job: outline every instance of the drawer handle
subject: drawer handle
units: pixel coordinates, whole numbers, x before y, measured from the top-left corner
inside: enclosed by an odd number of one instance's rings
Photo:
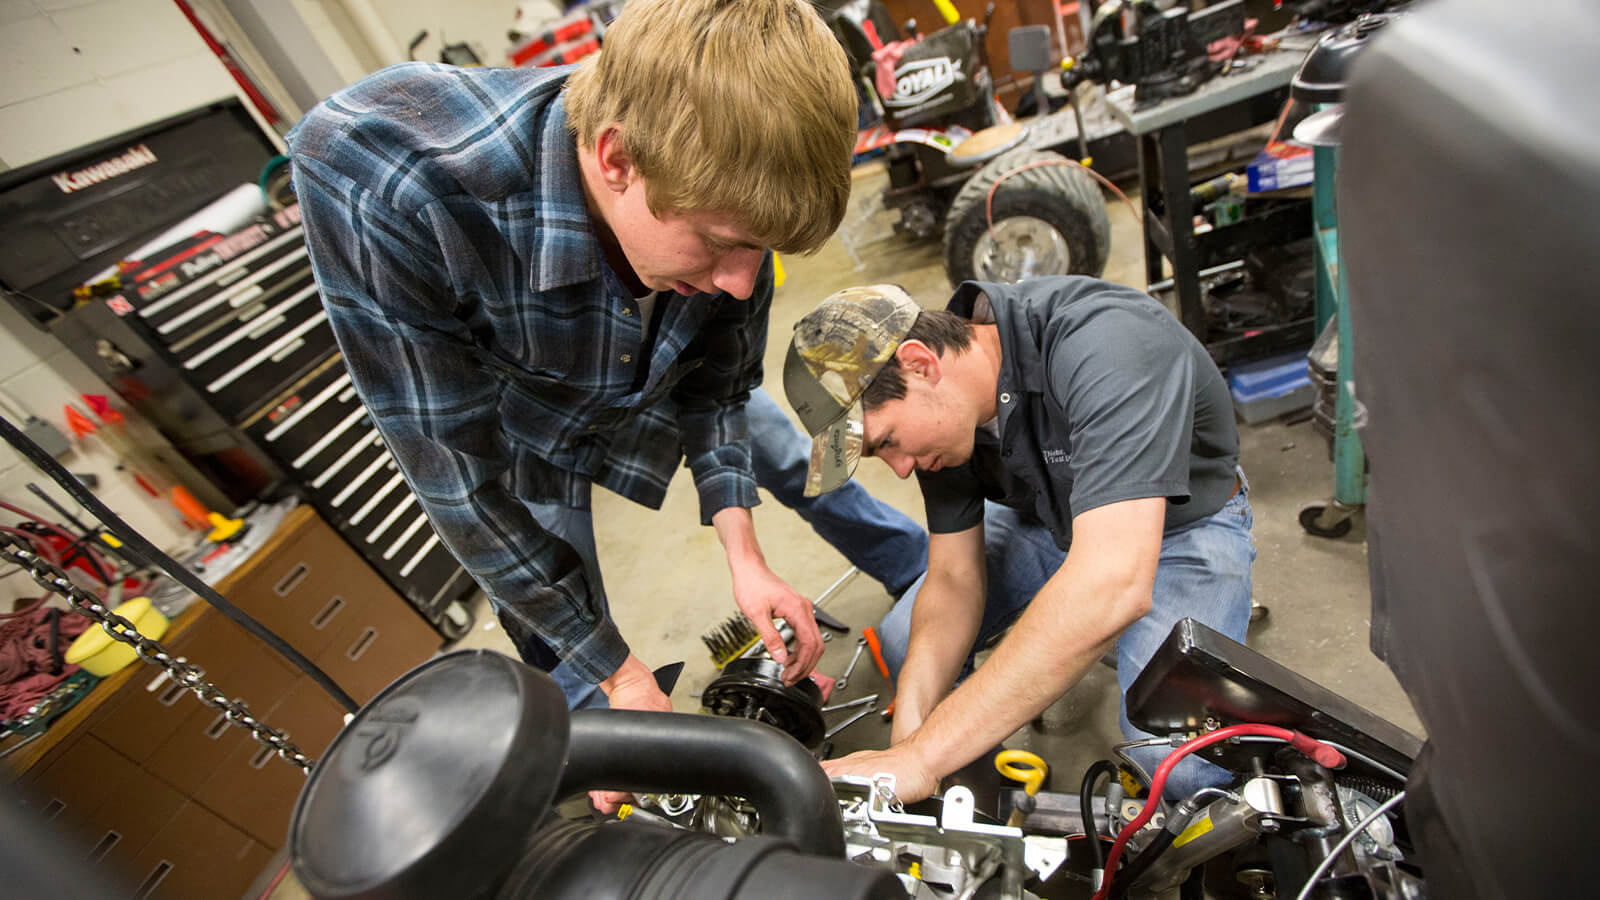
[[[170,687],[158,697],[158,702],[163,705],[168,707],[172,706],[185,694],[187,689],[181,684],[175,684]]]
[[[135,895],[135,900],[144,900],[153,894],[156,889],[173,868],[173,864],[165,860],[161,860],[151,871],[141,884]]]
[[[218,715],[216,719],[208,726],[204,733],[213,740],[217,740],[226,732],[228,725],[227,719],[225,715]]]
[[[252,769],[261,770],[266,764],[275,754],[274,748],[267,746],[263,746],[248,763]]]
[[[346,652],[347,658],[353,661],[358,660],[374,642],[378,633],[375,626],[368,626]]]
[[[90,863],[99,863],[121,839],[122,835],[114,830],[109,830],[91,850],[87,858]]]
[[[346,603],[342,597],[336,595],[311,619],[310,623],[314,629],[320,630],[324,628],[343,607]]]
[[[66,809],[65,803],[56,798],[52,798],[42,810],[42,815],[44,819],[48,821],[53,819]]]
[[[286,595],[302,582],[309,573],[309,568],[306,563],[300,561],[274,588],[274,592],[280,597]]]

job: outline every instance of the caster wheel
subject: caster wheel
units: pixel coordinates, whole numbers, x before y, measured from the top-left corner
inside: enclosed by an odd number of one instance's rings
[[[1266,606],[1257,604],[1253,604],[1250,611],[1249,620],[1250,624],[1255,624],[1267,619],[1270,614],[1270,608]]]
[[[470,632],[475,618],[470,610],[458,602],[453,602],[445,610],[437,622],[435,626],[448,643],[458,640]]]
[[[1352,516],[1347,511],[1341,518],[1324,525],[1324,514],[1327,509],[1325,505],[1317,504],[1302,508],[1297,519],[1307,533],[1314,536],[1328,538],[1339,538],[1348,534],[1352,527]]]

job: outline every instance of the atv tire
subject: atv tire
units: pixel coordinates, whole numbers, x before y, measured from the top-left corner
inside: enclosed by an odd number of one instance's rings
[[[945,254],[947,273],[953,287],[966,280],[1011,281],[1053,274],[1102,275],[1110,251],[1110,226],[1105,202],[1092,176],[1057,153],[1018,147],[991,160],[962,185],[945,219]],[[1064,163],[1031,168],[1005,179],[994,193],[993,212],[996,240],[990,239],[986,205],[989,191],[1004,174],[1032,162],[1048,160]]]

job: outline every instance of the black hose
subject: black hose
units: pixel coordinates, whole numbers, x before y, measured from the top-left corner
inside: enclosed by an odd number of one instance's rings
[[[757,722],[720,717],[621,710],[580,710],[572,713],[568,756],[557,796],[558,800],[588,790],[735,795],[751,801],[761,814],[763,834],[789,838],[804,852],[834,857],[844,856],[843,825],[836,794],[827,776],[800,743],[779,730]]]
[[[1205,880],[1205,863],[1203,862],[1194,867],[1189,876],[1180,887],[1180,900],[1205,900],[1204,884]]]
[[[1084,774],[1079,796],[1081,814],[1084,824],[1084,828],[1094,862],[1093,870],[1103,869],[1105,864],[1104,851],[1100,844],[1100,837],[1093,813],[1092,800],[1096,783],[1103,774],[1115,777],[1117,766],[1109,760],[1099,760],[1091,765]],[[1111,819],[1111,811],[1108,807],[1107,812],[1109,822]]]
[[[311,678],[348,712],[355,712],[360,706],[314,663],[277,635],[262,625],[150,542],[109,509],[69,472],[4,416],[0,416],[0,437],[47,475],[115,537],[140,557],[149,560],[169,576],[265,643]]]
[[[1173,843],[1177,836],[1168,828],[1162,828],[1152,842],[1135,858],[1118,872],[1114,879],[1111,872],[1105,875],[1111,886],[1108,896],[1114,900],[1123,900],[1132,886]]]

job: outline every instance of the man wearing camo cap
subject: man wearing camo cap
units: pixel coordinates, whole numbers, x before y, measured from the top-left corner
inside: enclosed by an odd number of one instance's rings
[[[833,294],[797,324],[784,370],[785,393],[813,440],[807,491],[829,491],[848,481],[860,457],[877,456],[903,478],[917,473],[931,534],[928,570],[882,622],[884,654],[898,681],[891,747],[824,763],[830,775],[894,773],[902,801],[931,795],[940,779],[983,755],[1054,702],[1115,646],[1123,695],[1178,620],[1190,616],[1241,642],[1250,616],[1251,520],[1230,396],[1219,371],[1199,342],[1158,301],[1133,289],[1088,277],[1050,277],[1013,285],[964,282],[943,311],[925,310],[894,284],[855,288]],[[1171,797],[1226,780],[1223,771],[1193,758],[1177,766],[1168,784]],[[1003,636],[990,658],[974,672],[972,654]],[[1165,749],[1151,746],[1139,761],[1152,769]],[[1144,736],[1129,724],[1124,701],[1121,728],[1130,738]]]

